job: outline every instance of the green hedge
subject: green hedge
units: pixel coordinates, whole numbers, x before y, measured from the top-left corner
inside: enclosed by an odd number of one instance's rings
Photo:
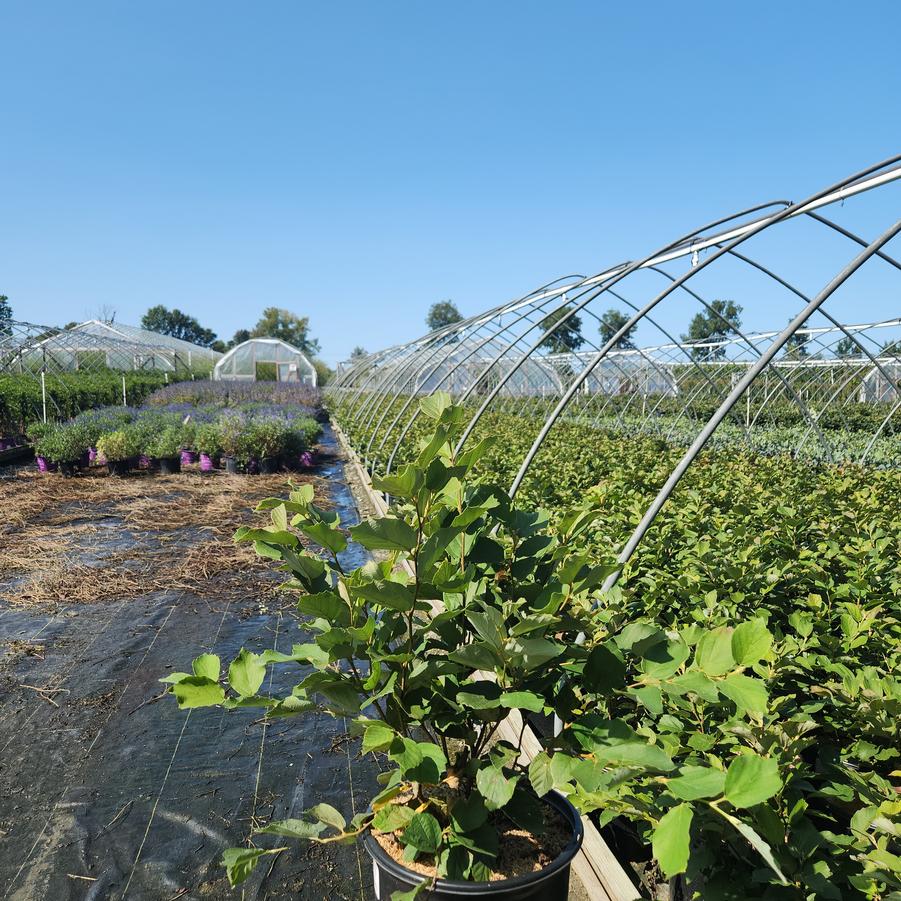
[[[90,373],[73,372],[62,375],[47,375],[47,418],[62,420],[70,418],[85,410],[122,403],[122,377],[125,376],[126,394],[129,405],[140,405],[148,395],[166,383],[165,375],[159,371],[124,372],[110,370]],[[42,397],[40,379],[34,375],[0,374],[0,436],[22,434],[27,423],[42,416]]]

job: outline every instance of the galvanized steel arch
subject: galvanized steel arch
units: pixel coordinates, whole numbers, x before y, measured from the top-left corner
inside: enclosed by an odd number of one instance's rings
[[[839,181],[799,202],[771,201],[713,221],[634,261],[621,263],[591,277],[569,276],[415,341],[387,349],[345,369],[327,392],[336,420],[357,423],[371,465],[391,470],[420,417],[416,396],[443,388],[474,408],[458,445],[463,447],[488,411],[527,415],[540,426],[508,489],[515,496],[548,436],[562,417],[599,427],[663,430],[669,438],[695,420],[699,401],[715,406],[633,533],[619,557],[625,562],[700,450],[729,415],[749,439],[782,404],[794,407],[806,426],[795,451],[804,451],[814,436],[825,460],[836,450],[820,424],[825,413],[840,415],[866,397],[868,372],[882,379],[872,391],[884,406],[871,421],[877,424],[859,458],[866,461],[877,440],[890,432],[901,403],[899,350],[887,353],[874,336],[881,327],[901,330],[901,319],[866,325],[846,325],[850,318],[825,307],[847,281],[873,259],[884,261],[893,273],[901,272],[901,263],[884,249],[901,228],[897,222],[869,243],[852,228],[816,211],[901,180],[900,154]],[[755,279],[789,303],[789,324],[768,332],[748,332],[727,319],[716,340],[693,342],[677,339],[665,313],[688,302],[711,319],[719,316],[707,284],[709,272],[753,285]],[[843,246],[851,243],[858,253],[835,274],[793,275],[794,260],[770,261],[791,242],[790,222],[806,222]],[[605,341],[596,342],[581,333],[582,321],[601,328],[600,301],[617,303],[624,323]],[[620,344],[638,329],[662,334],[668,343],[652,346],[645,341],[625,350]],[[691,260],[687,271],[672,273],[668,264]],[[648,290],[652,276],[666,279],[665,288]],[[742,396],[747,403],[744,418],[735,407]],[[577,321],[579,342],[567,342]],[[816,259],[816,272],[835,252]],[[760,378],[761,390],[752,395],[746,391]],[[802,283],[819,278],[817,291]],[[759,253],[744,247],[762,243]]]

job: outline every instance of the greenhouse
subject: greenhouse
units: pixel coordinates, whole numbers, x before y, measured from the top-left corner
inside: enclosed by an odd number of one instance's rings
[[[212,377],[216,380],[271,381],[300,383],[315,387],[317,383],[316,369],[304,353],[286,342],[273,338],[253,338],[236,346],[223,355],[214,368]]]
[[[17,372],[52,372],[91,371],[101,368],[131,371],[155,369],[167,372],[209,370],[221,354],[208,348],[135,326],[98,320],[91,320],[64,329],[52,328],[14,322],[5,336],[0,336],[0,371]]]

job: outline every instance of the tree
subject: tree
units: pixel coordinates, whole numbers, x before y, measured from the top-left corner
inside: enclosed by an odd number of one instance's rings
[[[251,337],[251,332],[247,329],[241,329],[237,330],[227,346],[230,348],[248,341]]]
[[[331,382],[335,374],[334,370],[319,358],[312,358],[311,362],[315,369],[317,374],[317,386],[322,387]]]
[[[851,336],[845,336],[835,345],[835,355],[839,357],[848,357],[858,355],[861,351],[857,343],[853,340]]]
[[[312,338],[309,333],[309,317],[300,317],[285,309],[274,307],[264,308],[261,318],[250,333],[250,337],[267,337],[276,338],[294,346],[309,355],[314,355],[320,351],[320,344],[318,340]]]
[[[796,359],[805,358],[809,356],[808,346],[810,339],[810,334],[802,334],[797,331],[788,338],[785,347],[786,356]],[[804,328],[805,322],[800,328]]]
[[[742,307],[731,300],[722,300],[716,299],[705,310],[696,314],[691,320],[687,334],[682,336],[682,340],[688,343],[713,343],[733,337],[735,331],[740,328]],[[692,359],[723,359],[726,351],[726,347],[701,347],[691,350]]]
[[[610,308],[601,317],[599,327],[602,345],[606,345],[614,336],[617,332],[625,326],[631,317],[615,308]],[[636,345],[632,339],[637,324],[629,328],[614,345],[618,349],[635,349]]]
[[[542,346],[554,353],[563,353],[577,350],[585,342],[581,332],[581,320],[579,316],[574,314],[569,316],[559,327],[542,342]],[[561,321],[574,309],[568,305],[554,311],[541,320],[540,327],[546,331]]]
[[[0,295],[0,334],[5,335],[12,335],[12,320],[13,316],[11,306],[7,295]]]
[[[461,321],[463,318],[456,306],[450,299],[445,301],[437,302],[432,305],[429,310],[426,319],[426,325],[430,331],[434,331]]]
[[[888,356],[901,357],[901,341],[896,340],[894,341],[890,341],[883,345],[880,354]]]
[[[145,329],[186,341],[204,347],[211,347],[217,337],[213,331],[200,325],[198,320],[176,309],[168,310],[164,305],[157,305],[149,309],[142,318],[141,326]]]
[[[221,339],[217,339],[210,344],[210,349],[220,353],[224,353],[228,349],[228,345]]]
[[[351,353],[350,358],[351,362],[358,362],[368,356],[370,355],[363,347],[358,345],[359,346],[355,346]]]

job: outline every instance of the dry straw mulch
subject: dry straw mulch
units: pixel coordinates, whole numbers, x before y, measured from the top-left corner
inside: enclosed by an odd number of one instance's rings
[[[252,512],[264,497],[287,495],[291,484],[313,481],[319,495],[325,494],[325,482],[314,477],[294,475],[244,477],[216,474],[205,476],[189,472],[167,477],[142,473],[123,479],[97,473],[70,479],[22,471],[16,477],[0,480],[0,509],[5,520],[0,525],[0,597],[15,605],[93,603],[156,592],[179,591],[218,596],[242,593],[260,598],[276,591],[280,580],[272,579],[273,566],[257,557],[250,545],[236,545],[231,538],[238,526],[264,522],[265,515]]]

